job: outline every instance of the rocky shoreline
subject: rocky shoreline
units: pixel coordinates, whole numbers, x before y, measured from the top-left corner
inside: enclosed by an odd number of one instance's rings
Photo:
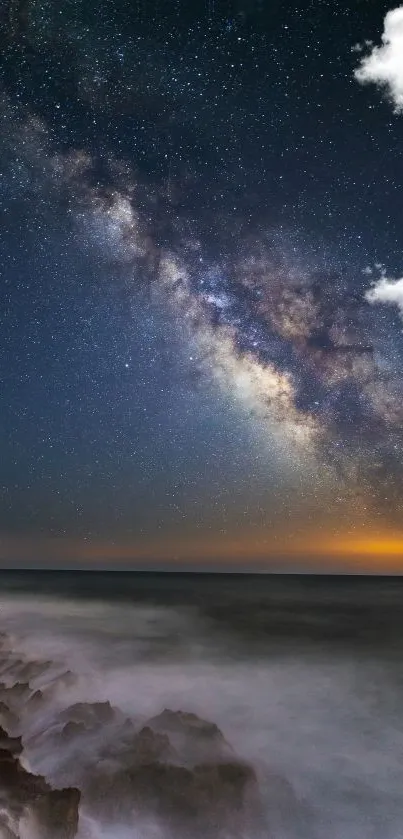
[[[1,636],[0,644],[0,836],[4,839],[23,839],[29,825],[29,836],[41,839],[73,839],[82,835],[81,818],[83,813],[112,826],[121,823],[135,828],[138,822],[148,817],[160,825],[166,837],[242,837],[246,835],[268,835],[257,778],[253,767],[236,755],[216,725],[191,713],[166,709],[139,727],[109,702],[77,702],[62,708],[52,702],[56,691],[72,686],[75,676],[68,670],[55,677],[49,661],[22,661],[14,652],[7,636]],[[52,780],[30,771],[30,755],[33,748],[62,754]],[[95,739],[99,745],[96,757],[92,746]],[[35,683],[41,677],[40,689]]]

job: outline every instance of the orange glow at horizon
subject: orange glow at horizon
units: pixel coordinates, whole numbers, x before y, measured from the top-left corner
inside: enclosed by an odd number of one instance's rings
[[[373,571],[403,573],[403,532],[395,532],[385,533],[362,531],[354,534],[322,536],[312,534],[312,542],[308,538],[302,541],[299,547],[294,546],[298,552],[304,544],[305,555],[309,554],[314,557],[322,557],[325,562],[332,561],[336,564],[341,562],[349,567],[363,570],[367,569]],[[293,549],[289,552],[293,554]]]
[[[226,566],[231,562],[245,566],[250,562],[269,569],[272,564],[297,567],[314,567],[316,571],[341,568],[384,572],[403,572],[403,532],[377,533],[364,530],[355,533],[339,534],[324,528],[320,530],[283,534],[278,531],[274,533],[246,533],[237,538],[231,537],[227,534],[213,534],[208,538],[175,535],[153,542],[124,542],[101,540],[90,541],[64,538],[24,538],[4,534],[0,536],[0,559],[4,562],[42,561],[53,564],[56,569],[59,562],[77,562],[94,567],[97,562],[116,563],[169,563],[193,562]]]
[[[370,536],[353,539],[342,540],[338,546],[338,552],[341,553],[368,555],[375,556],[399,556],[403,558],[403,534],[400,535]]]

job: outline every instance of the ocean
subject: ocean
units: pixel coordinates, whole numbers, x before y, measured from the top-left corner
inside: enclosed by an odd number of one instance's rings
[[[0,577],[0,633],[4,633],[0,664],[0,725],[22,739],[21,762],[28,771],[43,776],[52,787],[76,786],[82,791],[78,839],[164,839],[172,836],[171,798],[164,811],[156,791],[154,806],[147,792],[145,806],[134,792],[130,808],[109,800],[105,776],[144,783],[144,767],[133,772],[128,763],[136,759],[137,734],[155,720],[168,708],[175,726],[157,746],[171,749],[178,727],[202,725],[207,737],[191,745],[204,767],[226,758],[251,768],[259,800],[259,820],[238,817],[225,828],[206,821],[211,835],[257,839],[396,839],[403,836],[403,586],[402,578],[82,572],[1,572]],[[184,753],[183,738],[164,760],[193,772],[189,750]],[[183,835],[199,837],[198,813],[188,810]],[[98,783],[105,790],[102,807],[92,806],[89,792]],[[29,828],[18,827],[21,837],[30,839]],[[16,683],[25,683],[19,694],[9,691]],[[0,836],[8,837],[10,828],[0,824]],[[211,798],[206,798],[205,809],[211,808]]]

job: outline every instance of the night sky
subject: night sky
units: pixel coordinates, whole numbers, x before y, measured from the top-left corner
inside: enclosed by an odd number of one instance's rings
[[[297,568],[403,568],[403,209],[403,7],[369,0],[348,3],[247,0],[148,0],[2,0],[0,15],[0,294],[1,456],[0,557],[3,565],[24,564],[177,563]]]

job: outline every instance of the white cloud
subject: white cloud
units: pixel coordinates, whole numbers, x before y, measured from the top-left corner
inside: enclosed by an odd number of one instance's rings
[[[372,82],[385,90],[393,105],[395,113],[403,113],[403,6],[399,6],[386,14],[384,21],[384,29],[381,46],[371,46],[370,52],[362,58],[359,66],[354,73],[356,80],[363,84]]]
[[[398,307],[400,313],[403,318],[403,277],[397,280],[389,279],[385,276],[382,276],[374,285],[371,289],[366,292],[365,297],[368,302],[372,304],[383,303],[394,305]]]

